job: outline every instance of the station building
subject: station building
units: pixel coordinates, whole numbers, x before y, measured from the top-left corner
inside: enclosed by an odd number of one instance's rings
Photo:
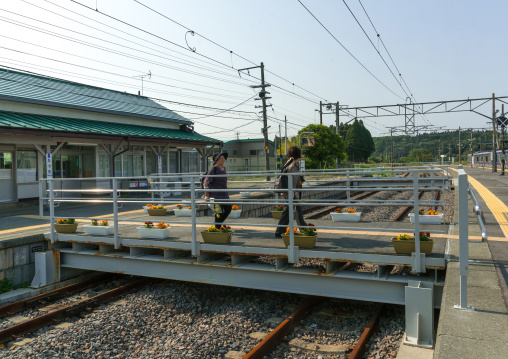
[[[221,141],[195,133],[192,122],[158,103],[146,97],[82,84],[26,72],[0,67],[0,202],[14,202],[39,196],[39,180],[47,177],[60,178],[83,178],[78,181],[67,181],[66,185],[78,189],[108,186],[109,181],[85,180],[94,177],[114,177],[147,176],[154,173],[184,173],[204,171],[207,156],[221,145]],[[128,180],[120,181],[122,189],[131,185]]]
[[[225,142],[222,151],[228,153],[227,169],[230,171],[266,171],[266,165],[264,145],[264,139],[238,139]],[[270,156],[270,165],[272,169],[275,168],[275,145],[273,141],[268,141],[268,148]]]

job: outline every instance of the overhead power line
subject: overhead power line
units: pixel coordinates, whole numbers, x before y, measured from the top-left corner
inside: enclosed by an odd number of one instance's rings
[[[194,52],[194,51],[158,35],[122,20],[111,15],[105,13],[97,9],[94,9],[75,0],[69,0],[92,11],[100,14],[126,25],[131,27],[169,43],[173,45],[191,52],[197,55],[222,65],[227,68],[232,68],[238,71],[239,70],[226,64],[218,60],[212,58],[201,53]],[[272,83],[273,88],[277,88],[290,94],[300,98],[311,102],[316,103],[316,101],[308,99],[307,97],[297,94]],[[259,81],[261,79],[249,74],[245,74],[248,76]]]
[[[238,54],[233,52],[232,50],[228,49],[214,41],[201,34],[194,31],[182,24],[152,8],[148,6],[137,0],[133,0],[137,3],[154,12],[172,22],[176,24],[189,31],[191,31],[195,34],[210,42],[226,51],[231,52],[229,53],[234,55],[253,65],[257,65],[258,64]],[[324,99],[324,98],[308,90],[297,85],[293,82],[286,79],[273,72],[268,70],[265,67],[265,71],[290,84],[320,99]],[[233,68],[233,66],[230,67]]]
[[[403,98],[392,90],[385,84],[376,76],[356,57],[346,48],[316,16],[300,1],[302,0],[298,0],[298,1],[305,9],[329,34],[349,55],[373,77],[375,78],[378,83],[379,83],[389,91],[396,96],[401,99],[404,100],[404,98]]]

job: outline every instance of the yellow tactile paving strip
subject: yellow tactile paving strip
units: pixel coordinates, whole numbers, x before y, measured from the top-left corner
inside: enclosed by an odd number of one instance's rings
[[[473,186],[484,200],[491,211],[495,217],[503,232],[506,238],[500,237],[495,237],[498,239],[491,239],[489,236],[488,240],[499,240],[508,241],[508,207],[496,196],[489,190],[478,181],[474,178],[468,175],[468,180]],[[453,170],[457,171],[456,169],[452,168]]]

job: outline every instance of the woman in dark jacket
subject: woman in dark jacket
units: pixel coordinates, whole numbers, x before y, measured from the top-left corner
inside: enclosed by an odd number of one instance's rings
[[[214,166],[209,169],[207,175],[224,175],[224,177],[206,177],[203,184],[204,189],[210,190],[217,189],[227,189],[227,181],[226,170],[224,166],[228,157],[228,153],[219,152],[213,156]],[[233,206],[226,204],[215,205],[220,206],[220,210],[215,210],[215,224],[216,228],[220,228],[223,223],[229,215]],[[207,191],[205,194],[205,199],[210,199],[210,197],[214,198],[220,201],[224,201],[229,200],[228,192],[223,191],[219,192]]]
[[[301,159],[301,150],[298,146],[293,146],[288,149],[287,157],[288,159],[282,170],[286,173],[300,173],[300,167],[299,163]],[[287,205],[282,214],[278,224],[285,227],[277,227],[275,234],[275,237],[281,237],[284,232],[286,231],[286,227],[289,223],[289,208]],[[301,206],[296,206],[296,221],[299,226],[308,226],[304,219]],[[303,180],[302,176],[298,174],[299,175],[292,175],[293,183],[293,189],[297,189],[302,188]],[[287,198],[287,193],[284,193],[283,197]],[[296,199],[296,190],[294,193],[294,199]]]

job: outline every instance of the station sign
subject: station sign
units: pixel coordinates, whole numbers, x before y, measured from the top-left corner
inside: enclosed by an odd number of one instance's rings
[[[46,178],[51,179],[53,178],[52,158],[52,154],[51,153],[47,153],[46,158]]]
[[[159,155],[158,158],[158,173],[162,173],[162,156]]]

